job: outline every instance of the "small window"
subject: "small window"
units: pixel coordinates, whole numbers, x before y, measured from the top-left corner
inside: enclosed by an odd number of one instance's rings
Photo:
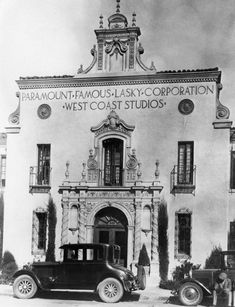
[[[194,162],[193,161],[193,142],[179,142],[178,145],[178,184],[193,184],[193,166]]]
[[[40,254],[44,254],[44,253],[46,249],[47,229],[47,212],[44,210],[40,208],[33,212],[33,216],[32,235],[32,254],[35,255]]]
[[[47,218],[47,214],[44,212],[36,213],[38,221],[38,240],[37,245],[38,249],[42,249],[45,250],[46,246],[46,234]]]
[[[50,144],[38,144],[38,162],[37,181],[38,185],[49,185],[50,183]]]
[[[1,175],[0,173],[1,179],[1,187],[5,187],[6,181],[6,155],[2,155],[1,158],[1,171],[0,169]]]
[[[175,243],[175,247],[176,257],[192,256],[191,255],[191,213],[190,213],[182,211],[176,213],[176,224]]]
[[[231,162],[230,177],[230,189],[235,189],[235,151],[231,151]]]

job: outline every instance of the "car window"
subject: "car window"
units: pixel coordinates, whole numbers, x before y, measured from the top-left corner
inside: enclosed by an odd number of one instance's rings
[[[235,255],[224,255],[224,264],[226,268],[231,269],[235,269]]]
[[[74,261],[78,262],[87,261],[102,261],[104,258],[104,251],[102,246],[88,248],[86,247],[75,249],[69,248],[65,250],[65,261],[70,261],[68,262]]]

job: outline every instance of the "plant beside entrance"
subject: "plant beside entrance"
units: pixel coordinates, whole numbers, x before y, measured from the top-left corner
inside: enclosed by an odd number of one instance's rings
[[[150,261],[147,251],[146,246],[147,245],[143,244],[139,254],[138,262],[138,266],[143,266],[147,275],[151,274],[150,273]]]

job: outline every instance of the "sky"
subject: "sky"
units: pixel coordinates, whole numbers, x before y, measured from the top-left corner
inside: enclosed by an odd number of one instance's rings
[[[104,27],[108,27],[107,18],[116,11],[116,0],[0,0],[0,132],[8,125],[8,116],[17,109],[18,100],[16,96],[18,89],[15,81],[21,76],[37,76],[74,75],[82,63],[85,69],[92,61],[90,50],[96,42],[94,30],[99,28],[99,15],[104,15]],[[200,69],[218,67],[222,72],[222,79],[223,89],[220,94],[220,102],[230,108],[230,119],[235,121],[235,28],[235,0],[120,0],[121,13],[125,15],[131,26],[132,12],[136,13],[136,24],[141,30],[140,40],[145,51],[141,58],[148,67],[153,60],[157,71],[189,69]]]

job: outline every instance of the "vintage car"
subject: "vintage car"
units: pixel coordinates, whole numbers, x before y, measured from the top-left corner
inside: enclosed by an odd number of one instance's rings
[[[228,251],[222,251],[219,256],[220,258],[220,269],[204,269],[192,270],[190,277],[183,279],[177,287],[176,291],[182,304],[187,306],[191,306],[200,304],[204,296],[208,296],[212,295],[213,288],[218,276],[222,272],[226,272],[228,276],[232,281],[232,284],[234,284],[235,276],[235,250]]]
[[[35,262],[30,265],[25,266],[14,274],[13,293],[18,298],[27,299],[32,297],[36,294],[37,290],[86,290],[97,291],[101,300],[110,303],[118,302],[122,298],[124,293],[140,289],[144,290],[146,283],[146,278],[144,268],[140,269],[137,276],[134,276],[132,272],[119,264],[120,254],[120,247],[116,245],[100,244],[67,244],[60,247],[63,252],[63,262]]]

